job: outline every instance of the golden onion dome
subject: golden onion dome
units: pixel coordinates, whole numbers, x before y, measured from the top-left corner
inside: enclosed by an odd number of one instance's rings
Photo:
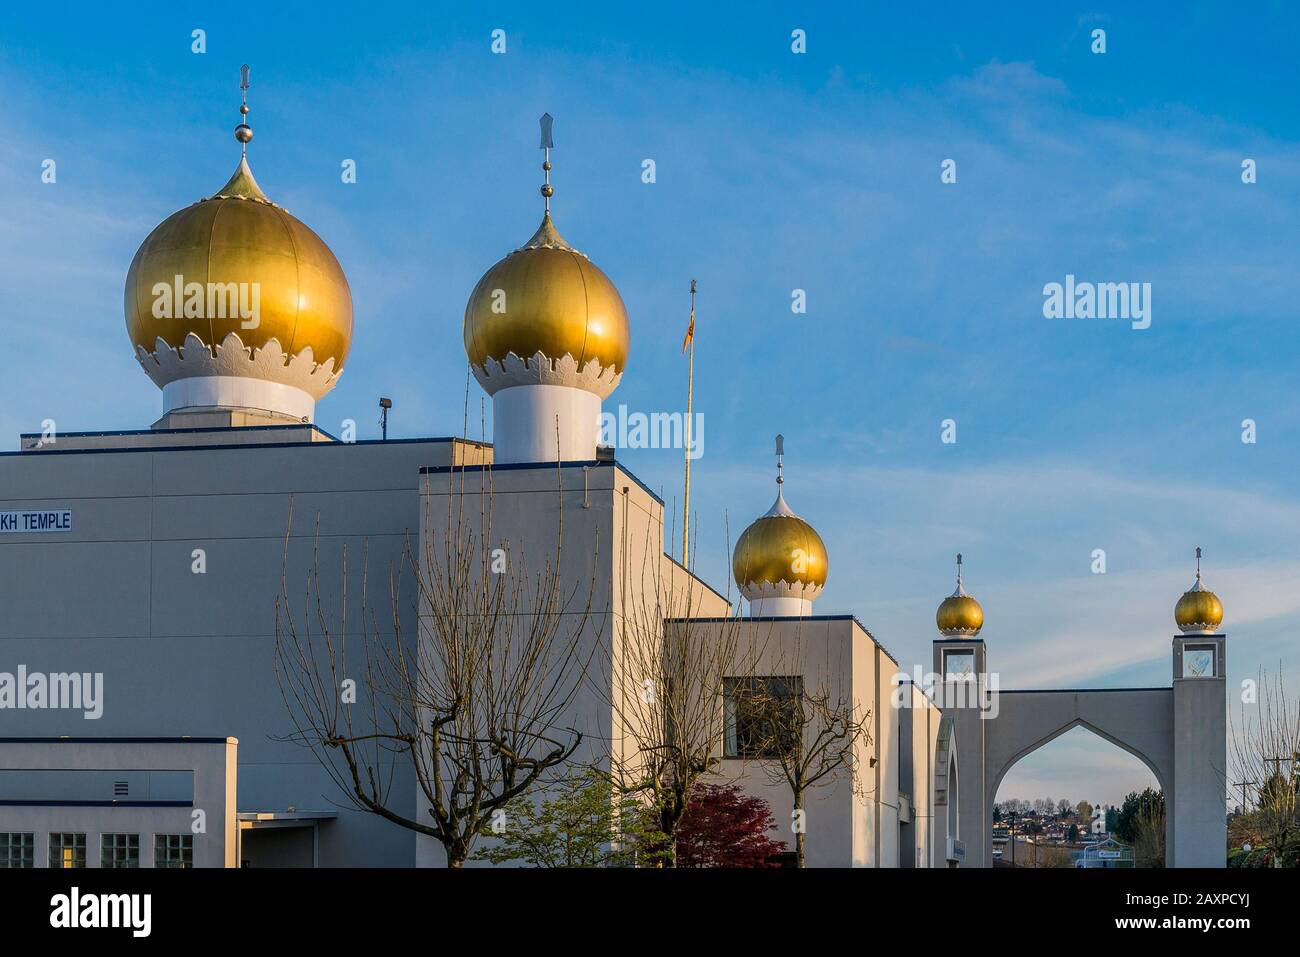
[[[1196,550],[1197,564],[1196,578],[1192,587],[1182,595],[1176,605],[1174,615],[1176,623],[1183,633],[1214,633],[1222,623],[1224,613],[1222,604],[1216,595],[1203,586],[1200,567],[1201,550],[1198,546]]]
[[[128,333],[138,352],[155,354],[158,340],[178,351],[191,334],[214,351],[232,332],[247,349],[261,350],[274,340],[279,346],[269,351],[295,357],[309,348],[315,365],[332,361],[333,373],[340,372],[349,350],[353,327],[353,304],[347,280],[335,256],[315,232],[266,197],[255,180],[244,156],[231,179],[215,194],[174,213],[152,231],[135,254],[125,283],[124,308]],[[245,306],[257,303],[253,319],[242,315],[233,298],[243,293]],[[188,289],[202,289],[204,296],[194,299]]]
[[[537,232],[525,245],[506,256],[487,271],[472,291],[464,313],[463,334],[465,350],[480,381],[489,392],[519,382],[500,378],[509,355],[531,366],[539,353],[547,367],[541,381],[580,386],[607,397],[623,373],[629,350],[629,323],[623,300],[606,274],[560,236],[547,211]],[[573,381],[555,381],[551,375],[567,374]],[[567,356],[566,373],[560,368]]]
[[[965,592],[962,581],[961,570],[962,558],[960,553],[957,557],[957,589],[940,603],[936,613],[936,622],[939,632],[947,637],[974,637],[981,631],[984,618],[981,604],[973,597]]]
[[[793,592],[800,597],[814,599],[827,581],[828,559],[824,542],[814,528],[789,508],[778,484],[778,496],[772,507],[745,529],[737,542],[733,555],[733,575],[746,597],[753,598],[756,590],[771,591],[772,586]]]

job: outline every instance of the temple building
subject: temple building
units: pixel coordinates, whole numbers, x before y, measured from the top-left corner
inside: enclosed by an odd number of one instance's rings
[[[665,551],[666,504],[600,443],[599,412],[627,371],[635,323],[610,277],[562,236],[554,220],[548,121],[541,224],[524,244],[490,267],[469,293],[461,335],[470,370],[493,404],[493,443],[447,437],[343,442],[315,425],[316,411],[343,373],[354,334],[383,338],[384,328],[355,323],[346,273],[321,236],[272,200],[252,175],[247,99],[235,135],[241,147],[233,176],[214,193],[173,213],[144,238],[125,278],[126,347],[161,393],[160,417],[135,431],[31,433],[0,461],[0,841],[14,866],[440,866],[444,852],[432,837],[353,805],[292,720],[296,687],[284,670],[286,598],[315,576],[332,614],[372,623],[369,638],[423,657],[422,639],[439,614],[432,597],[410,588],[376,619],[357,585],[361,559],[377,581],[412,560],[435,574],[440,553],[487,568],[501,554],[529,569],[554,568],[559,586],[584,597],[574,628],[575,652],[598,664],[568,700],[563,723],[582,732],[581,758],[610,773],[640,766],[655,696],[639,666],[667,647],[689,648],[717,680],[717,746],[706,778],[766,799],[787,847],[803,846],[809,866],[944,867],[979,861],[989,811],[984,736],[993,729],[974,706],[949,708],[853,616],[816,613],[833,561],[816,529],[816,481],[798,470],[787,484],[783,440],[777,437],[775,502],[738,537],[732,569],[742,599],[735,603]],[[797,798],[781,771],[759,702],[796,700],[853,729],[837,764]],[[1199,581],[1178,603],[1175,683],[1223,680],[1222,605]],[[986,672],[982,608],[962,587],[960,556],[956,591],[938,607],[935,669],[948,687]],[[1166,787],[1197,780],[1196,804],[1170,806],[1212,829],[1203,795],[1210,772],[1200,754],[1169,747]],[[420,775],[398,764],[384,790],[392,815],[418,824],[430,814]],[[1202,733],[1218,733],[1206,701],[1174,690],[1151,702],[1173,734],[1194,717]],[[1104,724],[1064,709],[1058,722]]]

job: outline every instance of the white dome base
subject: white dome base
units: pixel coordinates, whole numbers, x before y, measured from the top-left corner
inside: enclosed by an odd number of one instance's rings
[[[512,464],[595,460],[600,430],[601,398],[597,395],[583,389],[564,386],[535,384],[513,386],[496,392],[493,396],[493,461],[497,464]]]
[[[803,598],[793,597],[767,597],[750,601],[750,616],[755,617],[809,617],[812,613],[812,601]]]
[[[315,399],[304,390],[267,379],[230,376],[192,376],[168,382],[163,387],[163,416],[182,410],[209,409],[243,409],[267,411],[302,422],[313,422]]]

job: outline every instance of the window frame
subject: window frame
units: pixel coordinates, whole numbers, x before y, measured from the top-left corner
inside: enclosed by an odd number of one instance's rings
[[[35,832],[6,832],[0,832],[0,869],[26,869],[35,867]],[[18,839],[16,846],[14,838]]]
[[[727,760],[780,760],[783,754],[794,750],[800,742],[790,740],[784,752],[778,747],[765,748],[754,741],[770,737],[770,733],[758,728],[742,734],[742,727],[765,719],[752,713],[745,717],[740,710],[748,694],[755,695],[761,690],[763,694],[788,703],[785,718],[790,724],[786,731],[792,735],[796,723],[802,728],[802,723],[798,718],[799,703],[804,695],[803,677],[799,675],[764,675],[758,676],[723,678],[724,729],[723,758]]]
[[[140,865],[140,833],[124,832],[102,832],[100,846],[101,853],[100,864],[101,869],[138,869]]]
[[[87,854],[87,834],[83,832],[50,832],[47,841],[47,864],[50,869],[84,869],[88,867]],[[65,851],[71,851],[72,862],[67,864]]]
[[[155,833],[153,837],[154,843],[154,868],[159,869],[193,869],[193,835],[181,833]],[[175,846],[171,845],[174,838]]]
[[[1182,678],[1195,680],[1218,677],[1218,646],[1212,643],[1184,643],[1182,650]],[[1200,675],[1190,674],[1187,667],[1188,655],[1200,652],[1208,652],[1210,657],[1210,673]]]
[[[943,681],[961,681],[972,680],[976,674],[976,656],[974,648],[949,648],[942,651]],[[962,675],[949,669],[949,658],[959,657],[964,660],[969,660],[971,668],[969,674]]]

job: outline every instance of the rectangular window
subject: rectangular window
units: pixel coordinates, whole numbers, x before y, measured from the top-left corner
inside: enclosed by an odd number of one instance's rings
[[[34,868],[34,834],[22,832],[0,832],[0,868]]]
[[[193,867],[193,837],[189,834],[154,834],[155,868],[183,868],[188,869]]]
[[[1217,645],[1198,645],[1186,644],[1183,649],[1183,678],[1212,678],[1216,676]]]
[[[973,679],[975,674],[975,653],[973,649],[961,649],[957,650],[945,650],[943,658],[944,666],[944,681]]]
[[[802,736],[800,701],[803,693],[802,678],[795,676],[724,678],[724,717],[725,723],[724,758],[771,759],[792,751],[795,744]]]
[[[49,837],[48,854],[48,867],[64,869],[86,867],[86,835],[82,833],[51,833]]]
[[[104,833],[101,837],[101,868],[139,868],[139,835],[126,833]]]

